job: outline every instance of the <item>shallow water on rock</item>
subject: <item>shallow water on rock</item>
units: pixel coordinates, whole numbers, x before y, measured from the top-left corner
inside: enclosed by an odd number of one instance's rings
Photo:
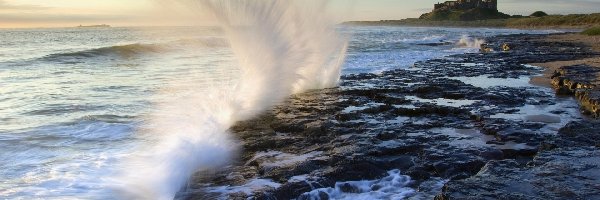
[[[519,78],[491,78],[490,75],[479,75],[481,76],[469,77],[448,77],[451,79],[458,80],[465,83],[478,87],[486,88],[493,87],[533,87],[529,82],[531,77],[527,76],[522,76]]]

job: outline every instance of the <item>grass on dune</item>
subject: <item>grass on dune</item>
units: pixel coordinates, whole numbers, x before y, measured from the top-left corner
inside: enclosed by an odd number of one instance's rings
[[[592,27],[594,28],[590,28],[582,32],[581,34],[591,36],[596,36],[600,35],[600,27]]]
[[[596,26],[600,25],[600,13],[593,14],[582,14],[560,15],[551,15],[540,17],[534,17],[518,18],[512,19],[507,22],[507,26],[512,27],[558,27],[560,26],[565,27],[592,26]]]

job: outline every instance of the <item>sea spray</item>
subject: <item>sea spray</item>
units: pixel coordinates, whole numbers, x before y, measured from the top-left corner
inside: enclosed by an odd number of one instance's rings
[[[141,199],[172,199],[193,173],[199,170],[213,169],[227,164],[235,155],[239,145],[227,131],[235,122],[252,118],[276,104],[281,102],[291,94],[313,89],[335,86],[339,80],[341,67],[347,44],[336,33],[326,14],[326,1],[287,1],[271,0],[253,1],[231,0],[185,0],[184,3],[191,5],[200,5],[202,11],[207,11],[213,14],[228,37],[231,48],[236,56],[239,69],[239,77],[235,83],[222,85],[215,83],[213,88],[184,88],[190,92],[185,95],[158,104],[156,112],[151,115],[146,132],[156,135],[158,141],[149,148],[145,148],[127,162],[123,174],[117,178],[117,189],[124,198]]]
[[[481,45],[485,43],[485,40],[476,38],[473,38],[467,35],[462,35],[461,39],[457,42],[457,45],[461,47],[470,48],[480,48]]]

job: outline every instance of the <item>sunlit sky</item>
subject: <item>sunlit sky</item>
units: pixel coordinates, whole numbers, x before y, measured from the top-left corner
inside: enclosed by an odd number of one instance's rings
[[[115,26],[135,26],[194,25],[210,23],[210,18],[191,13],[189,8],[185,8],[176,4],[177,0],[0,0],[0,28],[27,27],[59,27],[94,24],[109,24]],[[418,17],[422,13],[430,11],[434,3],[441,2],[438,0],[331,0],[329,6],[337,21],[398,19]],[[542,10],[552,14],[589,13],[600,12],[600,0],[499,0],[499,10],[508,14],[516,14],[527,15],[537,10]]]

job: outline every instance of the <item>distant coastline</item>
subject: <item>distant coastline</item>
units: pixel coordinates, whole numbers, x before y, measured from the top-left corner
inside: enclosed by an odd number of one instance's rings
[[[363,21],[356,21],[346,22],[342,24],[349,25],[384,26],[435,26],[446,27],[488,27],[511,28],[524,28],[531,29],[554,28],[577,29],[582,29],[594,27],[600,27],[600,13],[588,14],[550,15],[542,11],[534,11],[530,16],[514,15],[510,15],[503,13],[498,10],[498,0],[457,0],[455,1],[447,1],[433,5],[433,11],[422,14],[419,18],[411,18],[399,20]]]
[[[504,19],[497,19],[475,20],[468,21],[452,20],[432,20],[415,18],[411,18],[399,20],[362,21],[352,21],[341,23],[345,25],[380,26],[431,26],[454,27],[485,27],[508,28],[529,28],[533,29],[550,28],[568,28],[581,29],[600,26],[600,13],[594,13],[592,14],[581,14],[559,15],[551,15],[540,17],[515,17]]]
[[[80,25],[76,27],[78,28],[109,28],[112,26],[105,24],[101,24],[99,25]]]

